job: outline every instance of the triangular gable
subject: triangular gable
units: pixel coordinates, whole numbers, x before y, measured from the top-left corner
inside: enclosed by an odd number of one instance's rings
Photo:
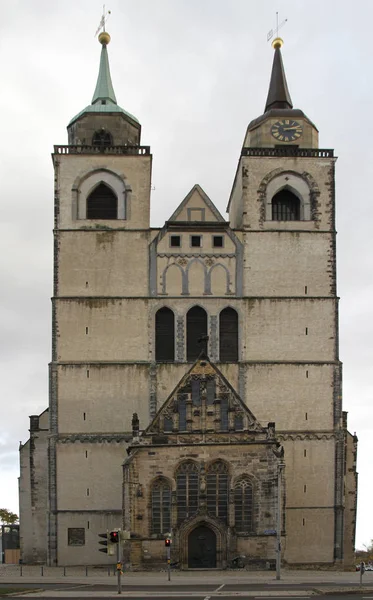
[[[169,222],[201,222],[226,222],[225,220],[213,203],[201,187],[196,183],[169,219]]]
[[[263,433],[267,431],[259,422],[218,368],[202,353],[197,360],[184,376],[164,403],[142,436],[155,435],[167,435],[175,433],[209,433],[244,432]]]

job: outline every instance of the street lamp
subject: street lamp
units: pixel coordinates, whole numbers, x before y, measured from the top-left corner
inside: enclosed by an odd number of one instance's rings
[[[281,497],[281,493],[282,473],[285,467],[285,462],[278,462],[277,479],[277,510],[276,541],[276,580],[281,580],[281,536],[282,522]]]

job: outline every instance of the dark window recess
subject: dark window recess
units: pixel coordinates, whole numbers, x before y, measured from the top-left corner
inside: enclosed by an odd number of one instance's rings
[[[243,416],[242,414],[236,414],[234,420],[234,427],[235,431],[242,431],[244,427],[244,423]]]
[[[243,532],[251,532],[253,529],[253,490],[251,482],[246,479],[243,479],[236,483],[234,490],[235,521],[236,531]]]
[[[173,421],[172,417],[166,415],[164,418],[164,431],[167,432],[172,432],[173,428]]]
[[[279,221],[295,221],[300,220],[300,201],[298,197],[290,191],[285,189],[286,190],[282,190],[275,195],[272,200],[272,220]]]
[[[221,425],[220,427],[221,431],[228,431],[228,400],[224,398],[220,400],[220,404]]]
[[[157,311],[155,320],[156,338],[155,351],[156,357],[156,361],[160,362],[165,361],[174,361],[174,314],[172,310],[166,307],[163,307]]]
[[[199,341],[202,336],[207,336],[207,312],[202,308],[197,306],[190,309],[187,314],[187,361],[193,361],[197,359],[201,351],[207,352],[207,340]]]
[[[223,247],[223,236],[213,236],[213,247]]]
[[[198,380],[192,379],[191,382],[192,398],[192,402],[194,406],[200,406],[201,404],[200,382],[199,378]]]
[[[85,545],[85,529],[83,528],[68,528],[68,545],[71,546],[81,546]]]
[[[87,219],[103,219],[110,220],[117,219],[117,198],[113,191],[109,187],[102,183],[100,183],[90,194],[87,199]]]
[[[180,247],[181,245],[181,238],[180,236],[172,235],[170,238],[170,246],[173,247]]]
[[[199,499],[199,474],[197,466],[193,463],[187,461],[186,463],[181,464],[177,472],[176,479],[177,492],[176,490],[177,504],[177,508],[178,522],[180,523],[190,516],[194,515],[198,511]]]
[[[152,533],[161,534],[169,532],[171,527],[171,488],[167,481],[162,480],[158,480],[153,484],[151,493],[152,527]]]
[[[238,362],[238,314],[233,308],[227,308],[220,312],[220,332],[219,337],[220,361],[227,362]]]
[[[111,134],[103,129],[102,130],[96,131],[93,136],[92,143],[93,146],[105,147],[112,146],[113,144],[113,140]]]
[[[201,236],[197,235],[192,235],[191,238],[191,247],[201,247]]]
[[[214,402],[216,393],[216,384],[215,379],[208,379],[206,383],[207,404],[211,406]]]
[[[178,405],[179,425],[179,431],[186,431],[186,404],[186,400],[182,398],[178,398]]]
[[[206,496],[208,513],[214,517],[217,517],[227,523],[228,513],[228,470],[226,465],[221,461],[214,463],[209,467],[206,478]]]

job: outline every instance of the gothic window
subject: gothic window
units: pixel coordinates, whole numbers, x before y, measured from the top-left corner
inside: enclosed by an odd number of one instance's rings
[[[166,414],[164,417],[164,432],[172,432],[173,428],[173,420],[171,416]]]
[[[103,147],[107,147],[113,145],[113,142],[111,134],[103,129],[100,130],[95,132],[93,136],[92,143],[93,146]]]
[[[234,418],[234,427],[235,431],[242,431],[244,427],[244,423],[243,416],[242,414],[236,414]]]
[[[220,361],[227,362],[234,362],[238,361],[238,313],[232,308],[228,307],[221,311],[219,319],[219,337]]]
[[[152,516],[151,523],[151,527],[152,533],[159,534],[164,534],[169,532],[171,527],[171,488],[168,482],[163,479],[157,479],[153,484],[151,490],[151,512]]]
[[[251,481],[245,477],[236,482],[234,489],[235,524],[236,531],[241,532],[249,532],[253,530],[253,487]]]
[[[208,469],[206,477],[206,491],[207,509],[210,515],[217,517],[226,522],[228,517],[228,466],[222,461],[216,461]]]
[[[155,319],[156,338],[155,349],[155,353],[156,361],[163,362],[174,360],[174,314],[172,310],[166,307],[163,307],[157,311]]]
[[[186,431],[187,427],[186,426],[186,418],[187,414],[186,409],[186,399],[183,393],[178,396],[178,405],[179,427],[179,431]]]
[[[86,215],[87,219],[106,219],[108,220],[117,219],[117,197],[109,187],[103,183],[100,183],[89,195],[87,199],[87,204]]]
[[[201,383],[200,379],[192,379],[191,382],[191,394],[193,406],[200,406],[201,404]]]
[[[199,473],[197,465],[190,461],[181,464],[178,469],[176,474],[177,498],[177,508],[178,522],[180,522],[197,512],[199,501]]]
[[[220,417],[221,421],[220,426],[221,431],[228,431],[228,424],[229,426],[228,417],[228,399],[223,397],[220,401]]]
[[[290,190],[284,189],[275,194],[272,200],[272,220],[277,221],[295,221],[300,220],[300,201],[298,197],[293,193]]]
[[[207,405],[213,405],[214,401],[215,401],[216,389],[216,384],[215,379],[208,379],[206,382]]]
[[[205,351],[207,354],[207,339],[203,340],[203,337],[207,338],[207,314],[205,310],[199,306],[195,306],[188,311],[187,316],[187,361],[193,361],[197,359],[201,351]]]

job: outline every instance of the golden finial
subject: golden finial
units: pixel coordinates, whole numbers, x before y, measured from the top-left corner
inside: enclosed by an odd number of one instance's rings
[[[276,37],[272,42],[272,47],[275,49],[280,48],[282,47],[284,43],[282,38],[278,37]]]
[[[102,31],[98,37],[98,41],[103,45],[106,45],[110,43],[111,38],[108,32],[104,31],[103,32]]]

